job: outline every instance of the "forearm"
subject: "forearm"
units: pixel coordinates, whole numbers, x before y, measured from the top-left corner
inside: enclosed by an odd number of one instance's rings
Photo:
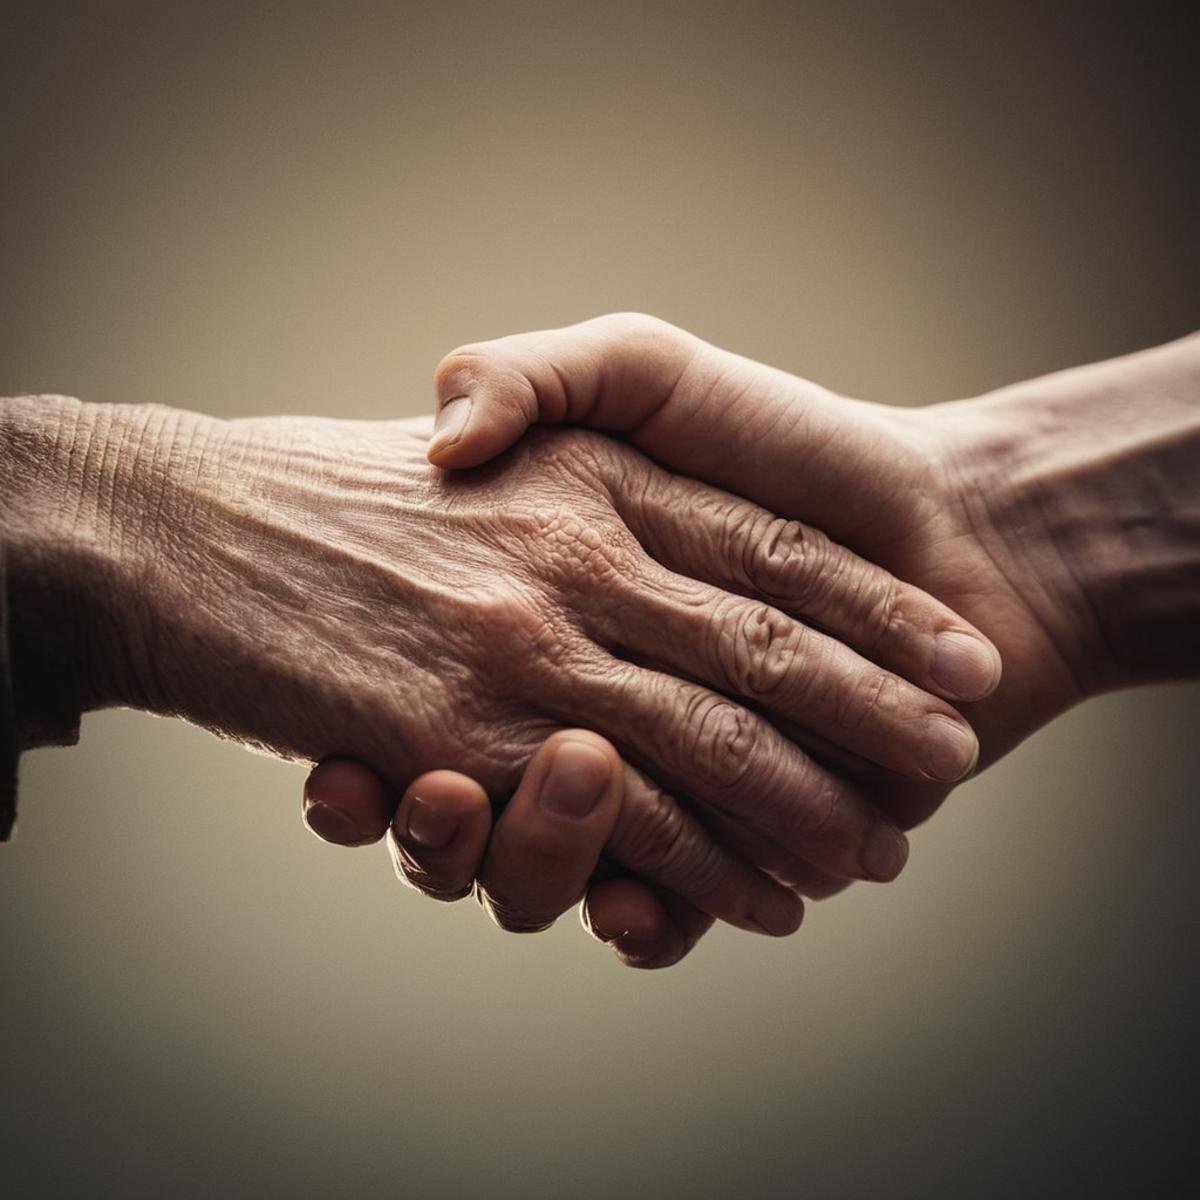
[[[102,439],[96,435],[97,410],[64,396],[7,398],[2,404],[3,534],[7,550],[10,662],[19,744],[25,746],[69,739],[92,690],[92,639],[84,626],[90,607],[80,601],[86,591],[102,596],[109,552],[106,521],[98,513],[98,498],[106,490]]]
[[[7,553],[10,667],[19,748],[73,741],[81,713],[115,704],[188,719],[214,731],[293,757],[316,758],[347,739],[311,713],[310,696],[318,680],[353,674],[357,664],[329,642],[331,629],[354,640],[365,661],[377,636],[363,612],[385,590],[394,609],[409,581],[393,555],[403,541],[397,519],[421,508],[420,476],[428,476],[421,438],[404,438],[398,428],[279,417],[231,422],[161,406],[109,406],[44,396],[0,400],[0,530]],[[388,645],[412,651],[420,632],[414,619]],[[366,574],[360,590],[346,580]],[[388,556],[375,561],[385,536]]]
[[[0,400],[0,474],[4,483],[0,525],[7,551],[9,642],[19,740],[25,746],[67,738],[82,711],[110,704],[138,702],[139,683],[129,671],[128,639],[136,626],[137,584],[154,552],[153,525],[157,519],[170,449],[179,444],[181,427],[198,417],[161,407],[93,405],[65,397],[41,396]]]
[[[964,478],[963,494],[978,523],[989,530],[988,546],[1046,624],[1061,628],[1060,638],[1084,694],[1144,683],[1200,675],[1200,335],[1156,349],[1010,387],[968,403],[966,450],[958,455]]]

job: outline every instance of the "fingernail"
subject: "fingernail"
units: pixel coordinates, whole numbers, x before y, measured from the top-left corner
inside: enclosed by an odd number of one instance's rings
[[[877,820],[872,826],[860,855],[860,863],[869,879],[882,882],[890,881],[898,875],[907,861],[909,850],[907,838],[895,828]]]
[[[593,811],[610,784],[611,768],[609,759],[596,748],[576,741],[564,741],[557,746],[548,772],[542,783],[539,801],[542,808],[557,815],[574,819],[582,819]]]
[[[460,439],[471,414],[472,404],[470,397],[464,395],[451,400],[442,407],[436,417],[434,434],[429,447],[429,454],[447,448]]]
[[[363,833],[346,813],[321,803],[313,803],[304,813],[306,824],[323,840],[342,845],[352,846],[375,840],[374,836]]]
[[[978,700],[990,694],[999,683],[1000,663],[994,650],[979,639],[964,633],[948,631],[942,633],[936,638],[931,669],[932,680],[951,698],[967,701]]]
[[[974,733],[965,725],[940,714],[933,714],[927,719],[923,769],[930,778],[942,782],[955,782],[967,775],[974,767],[979,755],[979,745]]]
[[[409,808],[406,827],[407,836],[413,841],[428,849],[437,850],[445,848],[454,838],[460,825],[460,818],[433,805],[418,796],[414,796]]]

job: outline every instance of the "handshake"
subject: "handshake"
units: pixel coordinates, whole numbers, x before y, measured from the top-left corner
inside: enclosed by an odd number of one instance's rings
[[[164,407],[91,405],[58,396],[0,400],[0,584],[8,619],[0,790],[0,834],[10,826],[17,751],[74,740],[82,711],[117,704],[185,718],[231,738],[310,765],[304,816],[315,834],[341,845],[386,841],[400,878],[437,899],[476,895],[501,927],[540,930],[582,899],[585,925],[631,966],[668,966],[683,957],[716,919],[778,937],[799,927],[805,898],[826,898],[857,880],[891,881],[906,864],[906,831],[932,815],[954,786],[1079,700],[1113,688],[1200,675],[1200,337],[949,403],[908,410],[855,400],[717,348],[654,318],[625,314],[459,348],[437,368],[438,420],[367,422],[285,417],[224,421]]]

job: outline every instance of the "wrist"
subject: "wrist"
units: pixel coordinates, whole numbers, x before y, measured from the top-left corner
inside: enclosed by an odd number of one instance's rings
[[[1195,336],[1149,351],[1023,383],[958,406],[954,455],[964,504],[993,555],[1059,648],[1084,694],[1200,674],[1200,337]]]
[[[90,590],[87,581],[96,577],[109,550],[96,519],[98,483],[94,475],[104,455],[93,436],[95,411],[78,400],[57,396],[6,398],[0,405],[4,449],[0,469],[4,474],[3,528],[8,564],[8,635],[19,744],[24,746],[74,740],[79,714],[90,705],[93,643],[83,624],[89,607],[82,597]]]
[[[4,474],[3,531],[8,550],[10,641],[15,699],[25,744],[63,739],[83,711],[115,704],[141,705],[141,689],[129,666],[128,642],[136,636],[140,605],[137,583],[154,548],[159,492],[179,426],[192,416],[156,406],[93,405],[63,396],[20,397],[0,402]]]

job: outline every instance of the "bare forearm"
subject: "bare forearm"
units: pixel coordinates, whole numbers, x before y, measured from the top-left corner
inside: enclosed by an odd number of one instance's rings
[[[991,536],[990,548],[1050,625],[1058,627],[1083,692],[1090,694],[1123,686],[1200,675],[1200,335],[1155,349],[1004,389],[968,404],[969,447],[962,455],[965,502],[975,506]]]

